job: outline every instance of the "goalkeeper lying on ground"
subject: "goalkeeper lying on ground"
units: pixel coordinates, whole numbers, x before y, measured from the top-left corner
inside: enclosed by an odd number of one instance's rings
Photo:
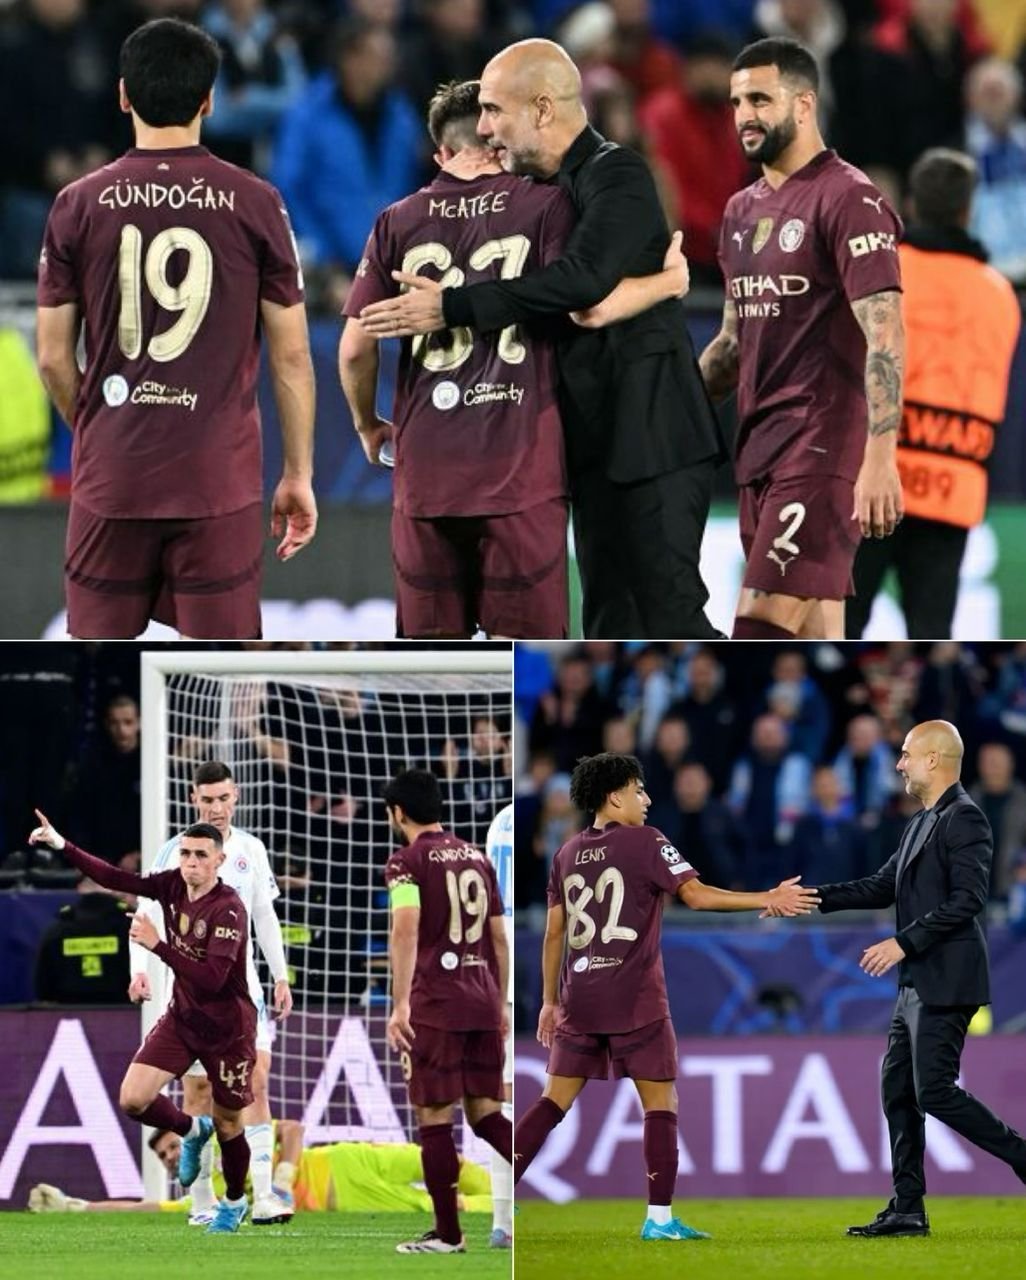
[[[274,1193],[294,1195],[297,1210],[382,1211],[432,1211],[431,1201],[423,1187],[420,1147],[414,1144],[381,1144],[346,1142],[303,1148],[303,1126],[300,1122],[283,1120],[274,1123]],[[48,1184],[39,1184],[31,1189],[28,1208],[36,1212],[63,1211],[189,1211],[189,1198],[159,1201],[133,1200],[88,1201],[73,1197]],[[461,1208],[467,1211],[492,1212],[489,1175],[482,1167],[460,1157],[459,1191]],[[177,1175],[181,1138],[168,1131],[156,1131],[149,1143],[173,1178]],[[223,1181],[215,1138],[214,1182],[217,1193]]]

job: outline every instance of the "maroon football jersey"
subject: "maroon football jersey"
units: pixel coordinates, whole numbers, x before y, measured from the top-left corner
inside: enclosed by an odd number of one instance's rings
[[[670,1015],[660,945],[664,893],[676,894],[680,885],[699,875],[659,830],[650,826],[631,827],[609,822],[603,829],[587,828],[567,842],[554,858],[548,884],[548,906],[562,906],[565,912],[567,949],[561,973],[558,1026],[579,1034],[625,1033]]]
[[[186,883],[178,869],[142,876],[116,868],[67,842],[64,849],[66,860],[105,887],[159,901],[163,909],[166,941],[159,942],[153,951],[176,975],[168,1013],[194,1038],[215,1046],[256,1034],[256,1009],[249,994],[247,978],[248,914],[238,893],[219,879],[207,894],[190,902]],[[215,977],[218,968],[224,971],[221,980]]]
[[[774,190],[764,177],[730,198],[721,225],[719,255],[728,297],[737,308],[740,360],[735,476],[739,484],[816,473],[856,479],[864,454],[868,417],[864,388],[866,343],[850,304],[877,291],[901,288],[897,246],[903,228],[898,217],[868,177],[827,149]]]
[[[122,158],[68,186],[57,197],[48,220],[39,270],[38,301],[43,307],[74,303],[83,317],[86,367],[73,421],[72,489],[76,501],[97,515],[116,518],[203,517],[231,513],[262,498],[261,432],[256,395],[261,299],[287,307],[303,301],[302,283],[292,234],[281,197],[268,183],[196,146],[163,150],[130,150]]]
[[[385,869],[385,881],[389,888],[398,884],[415,884],[420,890],[420,911],[417,958],[411,993],[411,1011],[414,1022],[455,1031],[497,1030],[501,1024],[501,1003],[497,963],[492,940],[490,919],[503,916],[504,910],[493,864],[486,854],[447,832],[424,832],[412,844],[391,854]]]
[[[395,446],[394,504],[398,510],[412,517],[496,515],[521,511],[566,493],[563,440],[555,387],[555,362],[552,347],[516,324],[495,333],[479,334],[465,327],[403,341],[393,414]],[[375,222],[344,309],[346,316],[358,316],[363,307],[397,293],[391,270],[422,273],[450,287],[494,278],[513,279],[557,259],[576,219],[571,202],[562,190],[503,174],[463,180],[441,172],[430,185],[385,210]]]

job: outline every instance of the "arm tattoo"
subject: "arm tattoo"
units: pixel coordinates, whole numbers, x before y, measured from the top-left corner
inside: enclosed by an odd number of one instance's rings
[[[898,431],[902,418],[903,396],[904,336],[899,292],[890,290],[867,296],[852,303],[853,311],[866,338],[867,350],[865,385],[868,408],[868,429],[871,437]]]
[[[737,334],[737,314],[733,302],[727,301],[724,308],[721,330],[701,354],[699,361],[700,369],[710,397],[715,400],[723,399],[736,388],[739,378],[739,348]]]

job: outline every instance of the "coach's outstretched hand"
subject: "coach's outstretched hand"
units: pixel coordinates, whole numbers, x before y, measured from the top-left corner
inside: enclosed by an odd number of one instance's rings
[[[367,332],[376,338],[401,337],[428,333],[445,328],[441,297],[442,287],[438,282],[417,274],[392,271],[392,278],[404,288],[399,296],[386,299],[363,308],[360,314],[360,323]]]
[[[815,887],[806,887],[799,884],[801,876],[795,876],[782,882],[768,893],[769,903],[759,918],[774,917],[792,917],[811,913],[821,900]]]
[[[40,825],[33,829],[29,837],[29,844],[34,845],[43,845],[57,851],[64,849],[66,841],[56,830],[42,812],[36,809],[35,813]]]
[[[317,526],[317,508],[312,487],[309,481],[282,478],[275,491],[272,502],[270,534],[281,539],[276,551],[277,557],[283,561],[289,560],[313,539]]]

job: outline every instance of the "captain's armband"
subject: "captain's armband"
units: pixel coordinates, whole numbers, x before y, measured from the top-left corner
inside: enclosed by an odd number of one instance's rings
[[[421,904],[419,885],[407,881],[391,885],[390,891],[390,904],[393,909],[405,907],[414,907],[419,908]]]

